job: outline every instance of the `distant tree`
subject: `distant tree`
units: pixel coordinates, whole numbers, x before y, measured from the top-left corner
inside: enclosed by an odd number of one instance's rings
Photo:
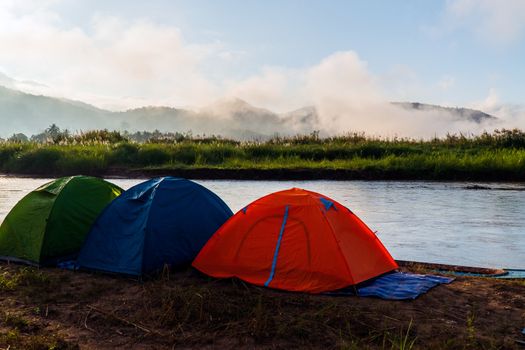
[[[74,136],[73,139],[78,142],[96,142],[107,143],[111,144],[128,141],[128,138],[124,135],[117,131],[110,131],[106,129],[102,130],[92,130],[84,132]]]
[[[32,135],[30,139],[32,142],[41,143],[46,143],[50,142],[48,135],[44,132],[41,133]]]
[[[53,123],[53,124],[48,127],[45,131],[45,133],[51,137],[53,139],[57,137],[61,134],[61,130],[60,129],[57,125]]]
[[[29,140],[29,139],[25,134],[21,133],[15,133],[7,139],[10,142],[15,142],[19,143],[28,142]]]
[[[64,141],[68,141],[71,138],[70,131],[66,129],[62,131],[57,125],[53,123],[47,128],[44,132],[37,134],[31,136],[31,141],[41,143],[52,143],[57,144]]]
[[[67,129],[61,130],[57,125],[53,123],[42,133],[34,135],[31,138],[32,141],[43,143],[52,143],[56,144],[60,143],[64,141],[68,141],[71,137],[70,131]]]
[[[67,142],[71,137],[70,131],[67,129],[63,129],[65,130],[59,131],[56,135],[52,137],[53,143],[57,144],[61,142]]]

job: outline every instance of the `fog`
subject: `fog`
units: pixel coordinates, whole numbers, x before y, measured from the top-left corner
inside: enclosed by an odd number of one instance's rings
[[[383,74],[371,70],[366,60],[351,49],[326,54],[316,61],[306,61],[301,65],[262,65],[240,73],[244,64],[252,60],[257,53],[230,46],[218,39],[191,43],[180,29],[172,23],[158,23],[148,19],[135,19],[92,13],[86,25],[67,24],[66,18],[52,6],[53,1],[39,2],[25,0],[2,2],[0,9],[0,85],[18,91],[55,98],[51,100],[30,98],[3,91],[0,97],[0,135],[4,136],[14,132],[37,133],[53,122],[75,131],[90,128],[109,128],[139,130],[192,131],[196,133],[211,133],[234,137],[268,136],[276,133],[286,135],[319,130],[322,135],[335,135],[350,132],[364,132],[370,135],[426,138],[453,133],[475,134],[497,128],[525,128],[525,107],[518,105],[510,105],[500,100],[495,89],[488,92],[487,98],[481,101],[464,101],[460,106],[479,110],[497,117],[473,120],[452,109],[436,108],[410,109],[390,102],[416,102],[451,107],[457,106],[428,96],[439,96],[439,89],[450,89],[455,83],[455,76],[445,75],[432,85],[427,82],[414,86],[406,77],[411,75],[410,66],[386,82]],[[488,17],[490,23],[500,24],[502,18],[514,23],[523,22],[511,15],[520,11],[498,11],[487,4],[478,9],[484,14],[501,14]],[[448,22],[464,19],[474,5],[467,0],[453,6],[447,5]],[[127,111],[147,106],[159,106],[168,108]],[[511,39],[521,32],[520,27],[508,35]],[[398,93],[388,85],[397,85],[405,94]],[[94,107],[79,104],[70,100],[85,102]]]

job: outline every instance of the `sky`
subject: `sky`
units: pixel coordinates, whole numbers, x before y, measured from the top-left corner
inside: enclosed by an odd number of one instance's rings
[[[136,1],[124,0],[0,0],[0,73],[12,79],[13,86],[25,91],[80,100],[108,109],[119,110],[147,105],[203,106],[221,98],[237,97],[257,106],[283,112],[309,105],[325,105],[334,100],[352,105],[354,110],[379,101],[413,101],[450,106],[466,106],[501,114],[522,113],[525,52],[525,0],[494,0],[418,1],[414,0],[368,1],[336,0],[195,0],[189,1],[167,0]]]

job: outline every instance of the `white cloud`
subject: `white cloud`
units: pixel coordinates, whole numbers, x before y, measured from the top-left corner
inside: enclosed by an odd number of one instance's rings
[[[244,58],[247,54],[247,52],[243,50],[223,50],[218,53],[218,57],[225,61],[234,63],[238,62]]]
[[[253,104],[282,112],[313,104],[318,109],[320,125],[315,126],[327,133],[340,133],[352,130],[387,136],[432,136],[449,131],[456,132],[478,127],[466,122],[459,122],[447,115],[436,113],[411,113],[391,105],[390,96],[384,91],[410,84],[395,84],[396,74],[412,84],[410,91],[420,84],[416,76],[407,68],[387,78],[376,76],[368,70],[367,63],[352,51],[338,52],[328,56],[317,64],[299,69],[280,67],[264,67],[258,72],[243,79],[233,79],[220,69],[221,64],[236,64],[246,56],[245,51],[231,50],[221,41],[199,44],[186,42],[180,30],[174,26],[160,25],[146,20],[129,21],[114,17],[94,17],[89,28],[67,27],[59,16],[47,7],[33,2],[12,1],[0,3],[0,66],[17,81],[35,80],[47,86],[31,85],[32,92],[39,90],[46,94],[82,100],[102,107],[118,109],[147,105],[202,106],[215,99],[231,96],[242,98]],[[454,84],[453,77],[446,77],[439,83],[444,90]],[[458,17],[468,13],[468,5],[456,10]],[[385,78],[390,82],[385,90]]]
[[[93,19],[92,27],[90,33],[78,28],[62,28],[56,14],[39,9],[19,15],[15,14],[14,6],[2,6],[0,11],[0,62],[8,74],[18,77],[35,79],[51,86],[45,93],[66,96],[105,106],[105,101],[114,99],[113,105],[118,106],[121,98],[127,104],[135,105],[134,98],[141,104],[146,96],[151,103],[172,105],[183,104],[200,104],[217,95],[216,87],[201,73],[199,66],[204,60],[214,55],[219,48],[213,43],[201,45],[187,44],[178,29],[170,26],[162,26],[146,21],[127,22],[117,18],[98,17]]]
[[[280,67],[264,67],[256,74],[252,75],[245,79],[237,80],[231,80],[226,83],[225,92],[225,96],[237,97],[250,102],[255,105],[271,109],[280,112],[284,112],[303,107],[312,103],[311,99],[309,99],[304,88],[306,76],[306,70],[291,69]]]
[[[331,133],[346,129],[361,116],[369,115],[373,107],[386,101],[375,82],[373,76],[367,71],[367,63],[361,60],[355,52],[340,52],[327,57],[319,64],[309,69],[307,73],[307,89],[314,102],[320,116],[321,122]],[[356,129],[360,127],[355,123]]]
[[[525,129],[525,105],[512,105],[504,103],[500,100],[500,96],[495,88],[490,88],[487,95],[483,100],[471,102],[470,107],[481,110],[497,117],[499,119],[490,124],[492,128],[504,128],[511,129],[516,128]]]
[[[495,88],[490,88],[488,94],[485,99],[481,101],[474,102],[470,105],[474,108],[481,110],[493,110],[499,106],[501,105],[501,103],[499,95]]]
[[[392,100],[399,101],[412,101],[415,96],[422,96],[423,84],[414,70],[407,65],[395,64],[385,73],[379,77],[381,86],[385,89]]]
[[[446,24],[450,29],[461,28],[472,32],[481,40],[498,45],[508,45],[523,38],[525,31],[525,1],[521,0],[448,0],[446,8]]]

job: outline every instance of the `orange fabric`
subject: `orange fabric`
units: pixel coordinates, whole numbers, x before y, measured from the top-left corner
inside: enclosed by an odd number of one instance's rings
[[[193,266],[205,274],[219,278],[237,277],[247,282],[262,286],[269,282],[268,287],[286,290],[318,293],[340,289],[369,279],[398,268],[394,260],[373,232],[356,216],[341,204],[320,194],[302,189],[293,188],[268,195],[255,201],[229,219],[211,238],[193,262]],[[276,259],[275,254],[287,206],[288,212]],[[333,203],[333,207],[326,209],[321,197]],[[271,278],[272,266],[275,258],[274,278]]]

